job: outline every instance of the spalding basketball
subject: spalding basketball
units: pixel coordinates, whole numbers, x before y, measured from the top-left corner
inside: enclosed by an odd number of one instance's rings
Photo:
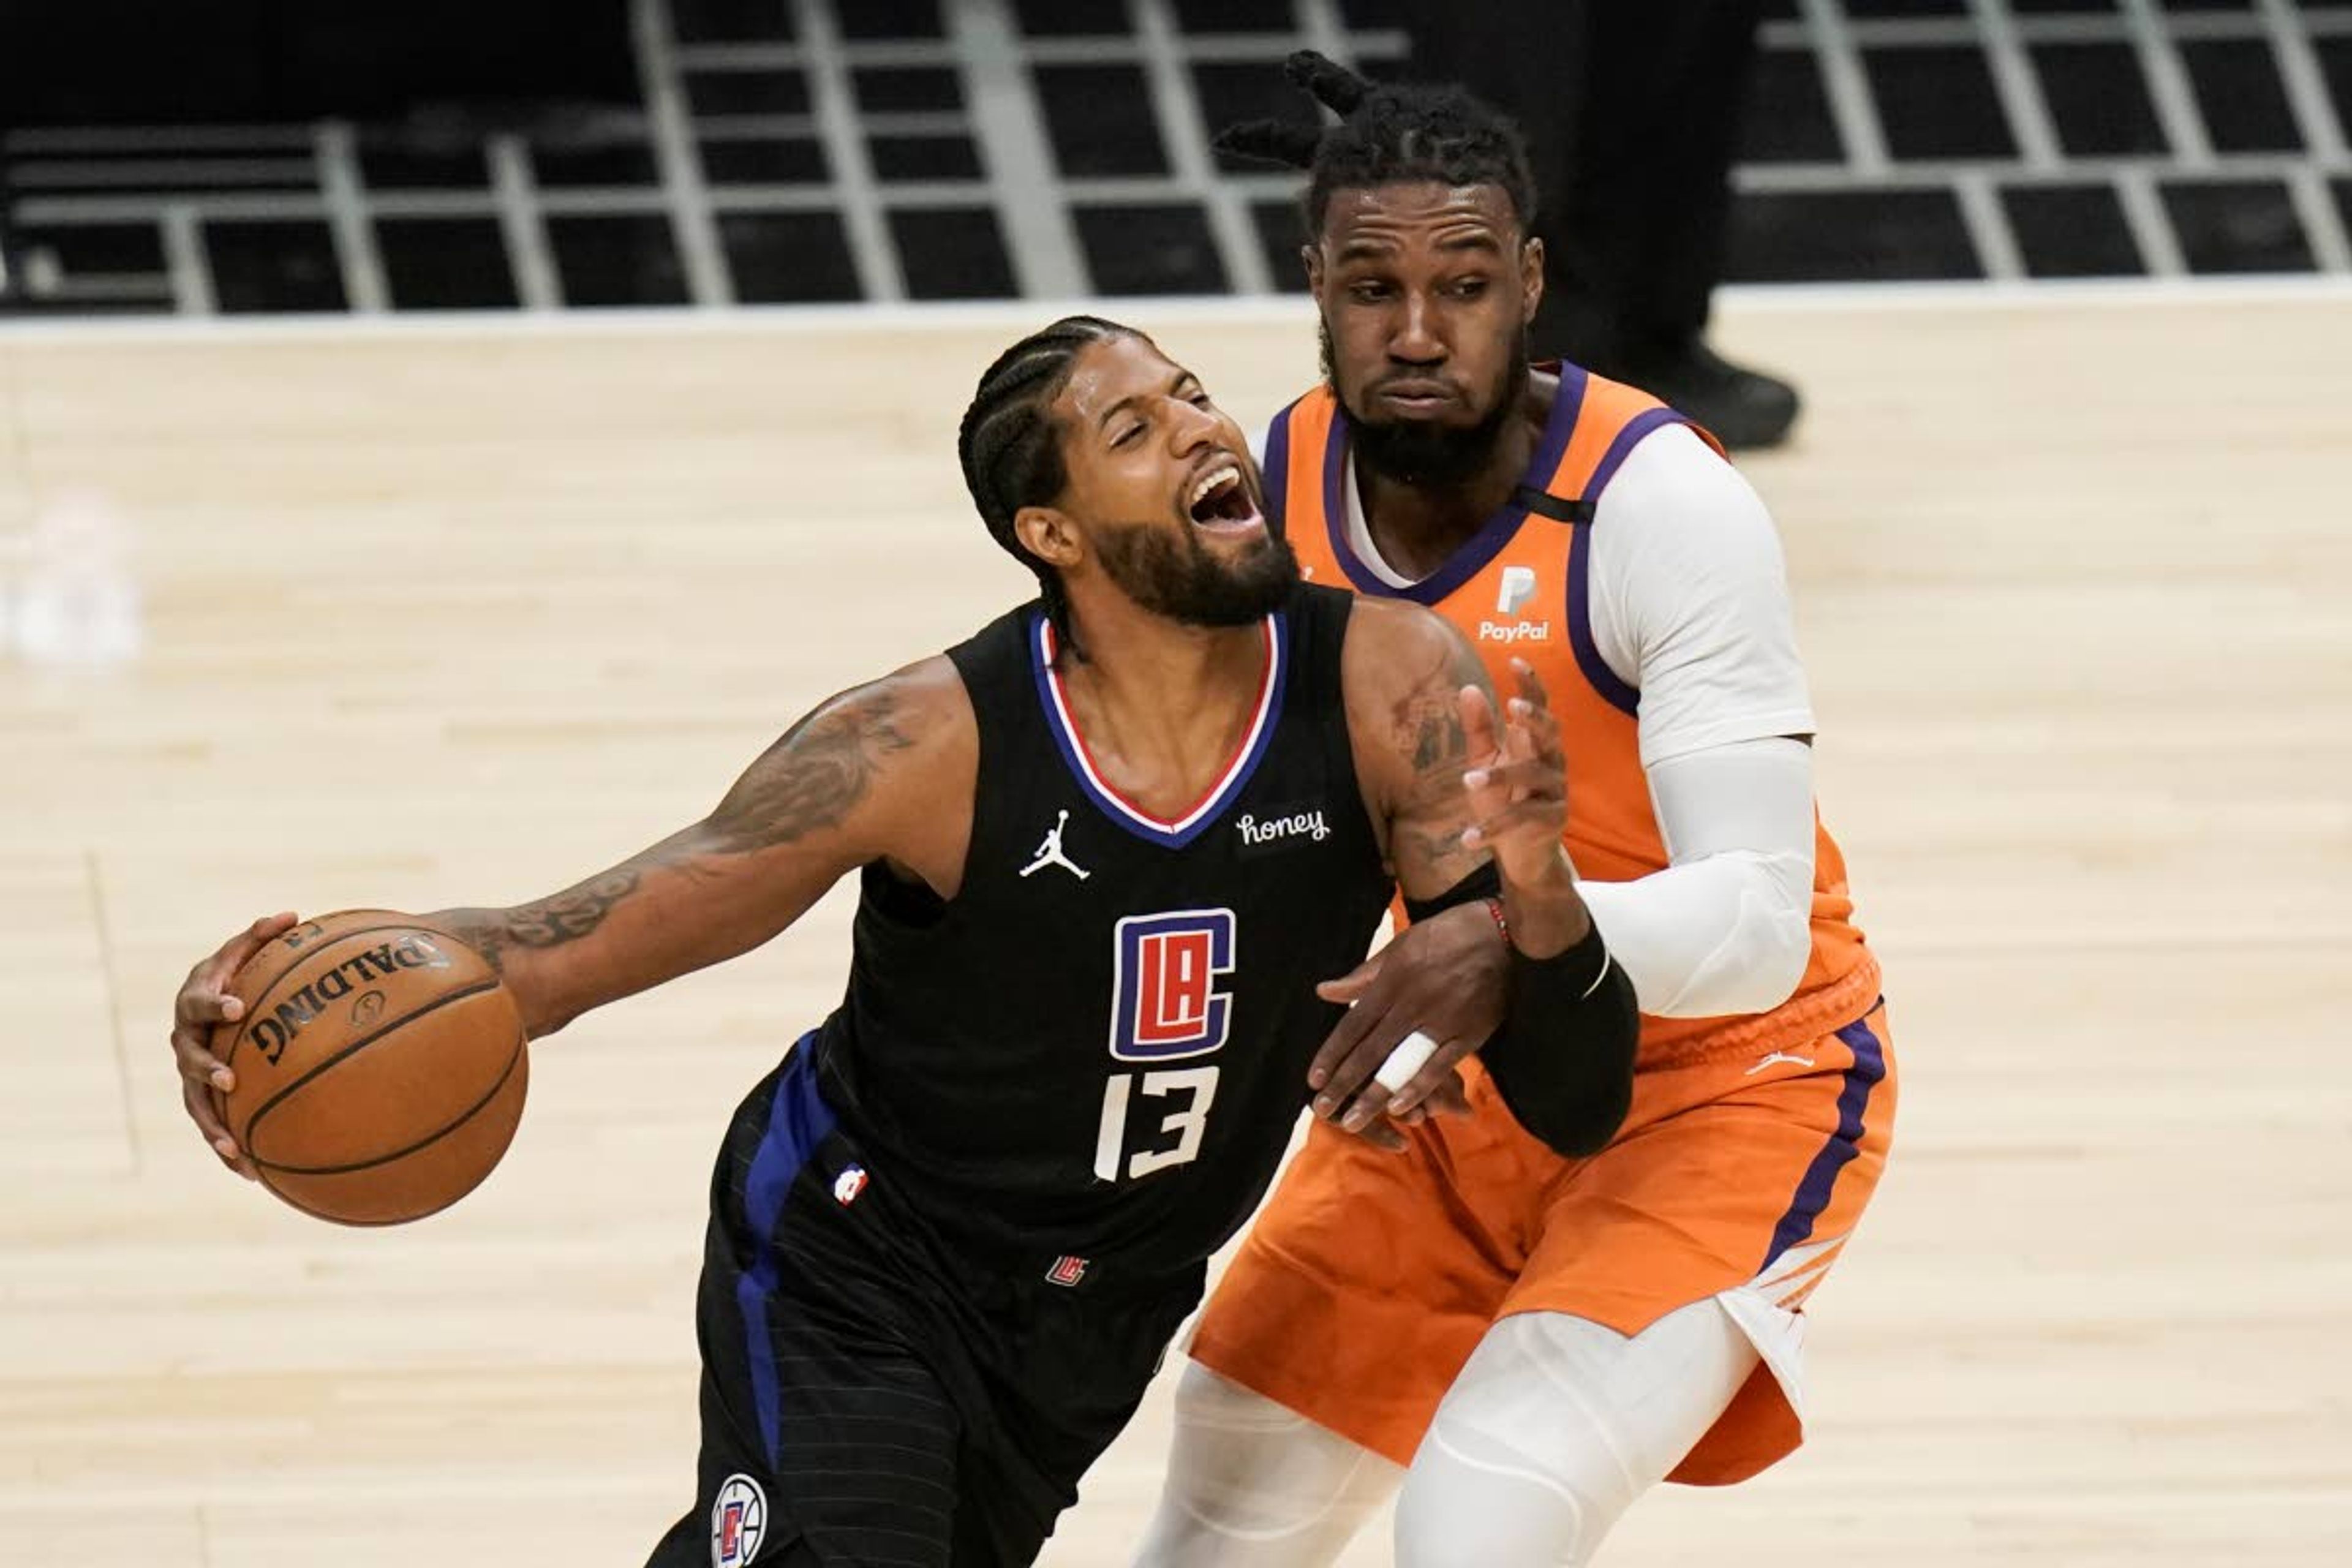
[[[415,1220],[448,1206],[478,1185],[502,1158],[518,1126],[529,1079],[525,1033],[518,1005],[488,963],[457,938],[406,914],[352,910],[302,923],[267,945],[237,973],[229,988],[245,1005],[239,1021],[215,1026],[212,1053],[235,1073],[235,1089],[215,1098],[224,1122],[273,1194],[310,1215],[349,1225],[388,1225]]]

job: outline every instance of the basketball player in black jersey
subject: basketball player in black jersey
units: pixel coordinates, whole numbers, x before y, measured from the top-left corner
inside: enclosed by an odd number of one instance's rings
[[[1073,317],[1014,345],[989,371],[961,431],[966,478],[992,534],[1039,574],[1043,596],[951,650],[825,701],[757,761],[707,818],[567,891],[530,906],[436,914],[499,966],[537,1037],[586,1011],[764,943],[849,874],[862,882],[846,998],[738,1109],[718,1163],[698,1310],[703,1433],[697,1505],[655,1549],[656,1566],[1028,1563],[1090,1463],[1131,1415],[1171,1333],[1200,1297],[1205,1258],[1244,1221],[1272,1177],[1306,1096],[1307,1066],[1338,1015],[1312,988],[1360,959],[1392,892],[1428,901],[1492,883],[1513,993],[1486,1058],[1544,1136],[1597,1148],[1623,1115],[1635,1026],[1631,994],[1600,949],[1559,843],[1565,770],[1536,687],[1496,714],[1474,651],[1427,611],[1299,584],[1286,548],[1269,536],[1245,438],[1192,377],[1129,328]],[[226,1074],[203,1046],[235,967],[283,923],[265,921],[191,973],[173,1033],[193,1116],[226,1160],[241,1161],[202,1092]]]

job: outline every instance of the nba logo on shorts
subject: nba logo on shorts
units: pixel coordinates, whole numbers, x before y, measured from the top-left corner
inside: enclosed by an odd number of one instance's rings
[[[730,1475],[718,1491],[711,1516],[711,1561],[714,1568],[737,1568],[752,1561],[766,1532],[766,1499],[757,1481],[740,1472]]]
[[[833,1184],[833,1194],[838,1205],[845,1206],[853,1203],[865,1189],[868,1183],[868,1174],[861,1165],[852,1164],[843,1168]]]
[[[1109,1047],[1113,1058],[1132,1061],[1155,1061],[1209,1053],[1226,1042],[1232,998],[1217,988],[1217,979],[1233,972],[1236,924],[1230,910],[1178,911],[1122,919],[1117,925],[1115,983]]]

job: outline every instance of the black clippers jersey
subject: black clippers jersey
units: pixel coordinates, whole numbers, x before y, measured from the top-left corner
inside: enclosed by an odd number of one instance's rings
[[[961,890],[947,903],[874,866],[865,872],[847,998],[818,1037],[820,1082],[845,1128],[867,1153],[873,1181],[893,1183],[948,1238],[1011,1265],[1054,1258],[1114,1262],[1133,1277],[1174,1271],[1207,1257],[1247,1218],[1276,1168],[1306,1097],[1305,1070],[1339,1011],[1311,989],[1361,962],[1391,890],[1354,771],[1342,696],[1341,655],[1349,596],[1305,585],[1264,626],[1269,662],[1253,728],[1213,793],[1180,819],[1162,822],[1121,798],[1095,774],[1053,671],[1054,634],[1034,605],[1011,614],[950,652],[977,711],[980,758],[972,831]]]

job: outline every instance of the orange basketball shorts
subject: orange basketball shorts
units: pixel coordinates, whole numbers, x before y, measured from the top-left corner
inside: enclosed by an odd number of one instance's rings
[[[1470,1118],[1436,1118],[1409,1131],[1410,1149],[1391,1153],[1318,1121],[1204,1310],[1190,1353],[1207,1367],[1400,1464],[1408,1464],[1447,1388],[1491,1323],[1508,1314],[1542,1310],[1588,1318],[1630,1336],[1675,1308],[1717,1296],[1759,1349],[1761,1363],[1722,1416],[1669,1479],[1704,1485],[1742,1480],[1792,1451],[1801,1440],[1798,1310],[1839,1253],[1881,1176],[1889,1145],[1897,1087],[1882,1002],[1862,1019],[1808,1043],[1760,1055],[1751,1049],[1641,1068],[1628,1121],[1610,1147],[1584,1160],[1563,1159],[1519,1128],[1482,1073],[1469,1073]]]

